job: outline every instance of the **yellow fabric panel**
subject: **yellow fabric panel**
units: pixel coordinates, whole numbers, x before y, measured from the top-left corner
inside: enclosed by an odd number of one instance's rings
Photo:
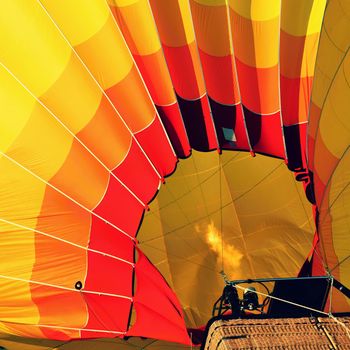
[[[282,0],[281,19],[281,29],[290,34],[296,36],[301,36],[308,35],[320,32],[321,27],[322,23],[325,6],[327,2],[326,0]]]
[[[93,156],[86,151],[80,143],[73,147],[72,146],[74,138],[43,106],[38,103],[33,106],[27,103],[22,106],[20,98],[12,107],[14,111],[11,120],[12,124],[16,125],[17,121],[16,116],[20,116],[19,125],[21,124],[20,112],[28,113],[28,106],[31,114],[26,123],[17,134],[16,139],[12,138],[12,144],[7,146],[7,155],[29,170],[33,172],[47,182],[57,175],[58,171],[62,171],[64,165],[67,160],[74,155],[71,166],[67,168],[66,178],[57,183],[58,188],[62,190],[68,195],[80,201],[92,209],[99,202],[107,186],[109,174],[97,161]],[[13,96],[21,97],[17,91],[24,93],[25,97],[34,99],[14,78],[5,72],[2,77],[5,80],[13,83],[4,85],[13,89],[6,92],[2,99],[9,93],[13,93]],[[88,177],[83,175],[89,173]],[[6,134],[8,129],[4,129]],[[23,110],[26,106],[27,111]],[[72,151],[77,150],[75,154]]]
[[[45,92],[62,73],[66,66],[70,58],[71,51],[59,34],[49,18],[37,1],[31,0],[26,1],[14,0],[7,0],[1,3],[2,9],[0,15],[0,20],[2,24],[0,35],[0,40],[2,47],[6,47],[6,50],[1,50],[0,55],[0,60],[4,64],[19,78],[24,82],[30,82],[30,88],[34,94],[38,96]]]
[[[340,69],[335,77],[330,89],[321,114],[319,125],[319,132],[323,141],[329,150],[335,157],[340,158],[349,143],[350,135],[350,125],[348,115],[349,110],[350,92],[349,86],[350,76],[350,54],[348,53],[345,58]],[[316,140],[316,146],[317,144],[317,138]],[[317,169],[317,163],[315,165]]]
[[[219,156],[214,153],[204,153],[193,152],[193,156],[187,160],[180,161],[176,172],[169,178],[157,197],[157,206],[151,205],[151,211],[146,214],[138,236],[142,247],[147,247],[150,259],[158,262],[160,270],[166,274],[170,271],[172,284],[185,310],[187,326],[198,326],[206,323],[210,317],[212,305],[221,293],[224,285],[220,272],[222,268],[222,245],[224,249],[224,268],[229,278],[248,278],[274,276],[295,276],[311,248],[314,229],[311,207],[306,200],[302,184],[296,183],[293,175],[280,160],[259,156],[253,158],[248,154],[233,152],[224,152],[221,158],[223,169],[221,177],[219,170]],[[159,263],[160,256],[168,262]],[[160,225],[153,224],[160,219]]]
[[[74,133],[80,131],[91,119],[97,110],[102,94],[98,87],[64,40],[47,16],[42,8],[37,6],[35,1],[34,6],[29,6],[25,21],[22,22],[23,30],[17,31],[13,28],[0,32],[7,37],[0,39],[5,43],[10,40],[16,41],[17,45],[8,45],[6,50],[2,50],[0,58],[15,76],[35,95],[39,97],[70,129]],[[43,56],[45,59],[42,63],[38,58]],[[18,9],[16,17],[24,9]],[[36,57],[28,59],[34,52]],[[28,72],[22,70],[25,65]],[[27,58],[24,66],[23,57]],[[29,20],[30,16],[36,20]],[[49,72],[56,72],[54,76]],[[26,6],[31,3],[26,1]],[[62,55],[65,57],[63,62]],[[22,61],[17,59],[21,57]]]
[[[344,59],[346,51],[350,45],[350,36],[345,34],[349,32],[350,24],[349,14],[350,12],[350,3],[347,1],[329,1],[324,16],[324,22],[320,38],[314,77],[309,120],[309,128],[308,133],[310,139],[317,139],[318,126],[321,113],[315,113],[315,107],[322,110],[326,98],[334,77],[341,64]],[[309,158],[308,162],[314,169],[313,159]],[[312,157],[313,150],[309,148],[309,153]],[[328,106],[329,109],[334,107]]]
[[[14,79],[10,77],[9,73],[0,65],[0,107],[1,115],[6,116],[12,116],[0,118],[0,130],[6,130],[6,132],[1,132],[0,143],[0,151],[5,152],[25,126],[30,116],[36,102]]]
[[[325,12],[324,25],[320,38],[315,75],[312,94],[312,100],[317,106],[322,107],[325,98],[333,78],[340,63],[344,57],[344,55],[350,44],[350,36],[347,34],[350,27],[350,20],[347,14],[350,13],[350,3],[347,1],[329,1]]]
[[[319,133],[316,140],[314,150],[314,165],[313,170],[324,186],[328,181],[333,168],[338,163],[338,157],[334,156],[329,150],[323,139],[321,134]],[[320,200],[319,196],[323,194],[323,189],[321,185],[320,189],[316,184],[316,200],[318,205]]]
[[[84,0],[62,0],[58,2],[50,0],[41,0],[41,2],[59,27],[73,46],[77,45],[87,40],[98,32],[105,24],[110,14],[109,8],[108,7],[103,0],[90,0],[87,2]]]
[[[237,58],[244,63],[252,67],[263,68],[271,67],[277,65],[279,58],[279,17],[275,17],[271,19],[263,21],[252,20],[245,18],[231,10],[230,14],[234,51]]]
[[[338,259],[339,266],[338,266],[340,281],[346,286],[350,286],[350,274],[349,245],[348,243],[349,239],[350,215],[350,189],[349,185],[350,181],[350,153],[348,150],[340,162],[332,178],[329,199],[329,209],[332,220],[333,242],[334,249]],[[350,309],[350,300],[346,298],[348,305],[348,312]],[[336,267],[334,266],[329,266],[330,270]]]
[[[131,69],[133,62],[132,58],[119,29],[105,1],[96,0],[86,3],[85,1],[80,4],[74,1],[66,1],[64,3],[47,0],[44,3],[50,14],[77,52],[104,90],[114,85],[124,78]],[[78,10],[82,5],[85,12],[82,15]],[[85,21],[81,25],[75,20],[78,18]],[[95,27],[95,31],[91,30]]]
[[[194,0],[192,1],[202,5],[209,6],[221,6],[226,5],[227,0]]]
[[[280,0],[269,0],[268,3],[264,0],[229,0],[229,4],[232,9],[241,16],[242,16],[253,21],[263,21],[270,20],[280,15],[280,9],[281,5]]]
[[[122,35],[117,26],[114,19],[111,14],[106,23],[97,34],[84,43],[82,43],[75,48],[77,53],[83,60],[102,88],[105,90],[116,84],[126,77],[132,68],[133,64],[133,60],[124,40]]]
[[[60,77],[40,99],[63,123],[73,134],[84,133],[83,141],[86,146],[94,153],[96,149],[101,159],[112,169],[124,159],[130,145],[131,139],[131,134],[111,105],[103,95],[103,93],[80,62],[76,55],[73,54],[66,68]],[[100,128],[105,129],[113,129],[106,132],[106,136],[112,136],[100,140],[98,146],[92,132],[88,130],[92,125],[100,124]],[[115,152],[111,153],[110,148],[113,144],[116,145]],[[100,154],[102,148],[103,150],[103,155]]]
[[[115,4],[118,16],[117,16],[119,25],[122,31],[130,49],[133,54],[144,55],[152,54],[162,48],[161,47],[157,31],[151,10],[148,0],[138,0],[129,5],[123,4],[123,0],[120,4],[119,0],[115,0]]]
[[[96,113],[102,97],[102,93],[98,87],[81,64],[76,56],[73,54],[70,59],[65,70],[52,86],[42,95],[40,96],[40,100],[75,134],[86,126]],[[25,85],[28,82],[24,81]]]
[[[27,227],[31,229],[35,229],[37,222],[37,217],[40,212],[42,202],[46,188],[45,184],[40,182],[31,175],[7,159],[3,157],[0,160],[0,182],[1,194],[0,198],[1,218]],[[35,262],[35,250],[34,233],[10,224],[0,222],[0,243],[2,247],[2,252],[0,255],[0,274],[30,280],[32,273],[32,269]],[[28,283],[17,281],[10,281],[6,279],[0,278],[0,286],[4,297],[0,305],[1,319],[12,322],[29,323],[38,323],[39,319],[39,315],[38,310],[31,297],[30,287]],[[14,325],[7,325],[13,334],[22,334],[16,331],[17,327]],[[42,336],[40,329],[35,332],[35,336]],[[16,255],[16,259],[12,258]]]
[[[150,0],[150,2],[157,25],[158,30],[163,44],[170,47],[178,47],[186,45],[195,41],[195,37],[192,20],[190,8],[188,0],[170,0],[166,1],[162,0]],[[174,30],[169,30],[165,28],[174,28]]]
[[[350,20],[350,2],[346,0],[329,0],[328,2],[326,15],[324,19],[324,24],[325,30],[331,39],[334,45],[340,50],[344,52],[348,49],[350,40],[348,33],[349,24]]]
[[[222,57],[232,54],[232,49],[229,38],[229,23],[228,14],[226,6],[219,3],[215,5],[211,3],[210,6],[205,4],[197,3],[197,1],[191,0],[191,4],[192,16],[194,24],[198,46],[201,50],[210,55]]]
[[[162,274],[172,288],[173,286],[172,277],[166,252],[166,247],[164,237],[158,233],[163,231],[163,224],[159,216],[159,203],[156,197],[152,203],[152,210],[154,215],[150,215],[146,221],[142,223],[142,231],[146,234],[142,239],[149,242],[142,244],[142,241],[140,247],[145,255],[154,257],[152,262],[162,273]]]
[[[116,5],[116,3],[118,7],[122,7],[132,5],[138,2],[140,0],[108,0],[108,3],[112,5]]]
[[[11,146],[8,148],[7,155],[14,159],[19,163],[32,171],[46,181],[49,181],[51,177],[55,175],[64,162],[71,148],[73,137],[61,126],[57,122],[41,105],[37,104],[33,110],[32,114],[26,125]],[[13,119],[13,123],[16,123],[16,119]]]

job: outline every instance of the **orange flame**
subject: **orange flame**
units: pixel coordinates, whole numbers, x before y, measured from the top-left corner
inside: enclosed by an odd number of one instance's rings
[[[222,260],[222,252],[224,257],[224,266],[230,274],[234,274],[235,275],[239,274],[240,270],[241,261],[243,257],[243,254],[231,244],[223,242],[221,233],[215,226],[212,221],[207,227],[206,232],[206,240],[211,250],[216,254],[217,258],[217,264],[221,264]]]

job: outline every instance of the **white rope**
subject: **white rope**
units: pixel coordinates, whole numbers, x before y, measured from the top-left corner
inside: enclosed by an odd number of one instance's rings
[[[33,176],[65,197],[83,209],[101,220],[120,232],[121,233],[128,237],[133,241],[136,242],[136,239],[126,232],[109,221],[83,205],[62,191],[33,172],[6,154],[0,151],[0,155],[1,155],[5,158],[11,162],[15,164]]]
[[[230,18],[230,5],[227,3],[225,4],[226,8],[226,15],[228,27],[229,41],[230,49],[232,52],[232,68],[236,81],[240,107],[242,114],[243,123],[245,131],[245,133],[247,141],[251,154],[254,153],[254,152],[249,136],[244,109],[243,106],[242,98],[240,88],[239,80],[236,63],[235,62],[235,55],[233,41],[232,30]]]
[[[0,218],[0,222],[3,222],[20,228],[26,230],[43,235],[44,236],[60,241],[75,247],[91,252],[105,256],[123,262],[132,266],[133,267],[135,267],[135,264],[122,258],[94,249],[80,245],[53,235],[47,233],[39,230],[35,229],[19,224],[13,222],[2,218]]]
[[[1,62],[0,64],[19,84],[42,106],[61,126],[76,140],[83,146],[86,151],[90,154],[109,172],[110,176],[114,177],[136,200],[146,208],[148,206],[140,199],[139,199],[137,195],[121,180],[94,154],[92,150],[85,145],[58,117],[36,96],[32,92],[27,86],[22,83],[12,71]],[[117,166],[118,166],[123,162],[121,161]]]
[[[329,311],[328,309],[330,316],[332,313],[332,300],[333,288],[333,284],[334,280],[333,276],[330,275],[331,283],[329,294]]]
[[[82,59],[78,54],[75,49],[52,17],[40,0],[37,0],[43,10],[52,22],[62,37],[69,46],[88,73],[100,90],[120,119],[124,125],[128,130],[131,136],[140,149],[155,172],[160,180],[162,180],[162,177],[144,150],[132,131],[119,112],[100,84]]]
[[[342,322],[338,319],[332,314],[329,314],[330,319],[331,318],[337,323],[345,329],[346,331],[347,336],[350,338],[350,328],[346,326],[347,325],[343,322]]]
[[[25,323],[19,322],[15,322],[3,320],[0,320],[0,322],[6,324],[19,325],[30,326],[47,328],[56,329],[68,330],[79,331],[83,331],[101,333],[108,333],[121,335],[125,335],[126,334],[125,330],[124,332],[120,331],[115,331],[96,329],[83,328],[69,327],[57,325],[37,324]]]
[[[0,278],[6,279],[9,280],[22,282],[45,286],[58,289],[65,290],[73,292],[103,296],[115,297],[117,298],[126,299],[133,302],[133,298],[128,296],[110,293],[100,292],[88,290],[78,289],[66,287],[48,283],[36,281],[34,280],[25,279],[17,277],[2,275],[0,273]]]
[[[350,338],[350,329],[342,322],[334,316],[331,312],[327,313],[323,311],[318,310],[304,305],[296,303],[283,299],[270,295],[257,291],[255,291],[257,294],[273,299],[292,305],[322,314],[327,316],[331,318],[345,329],[348,337]],[[244,291],[245,291],[245,288],[238,285],[235,285],[235,287]]]

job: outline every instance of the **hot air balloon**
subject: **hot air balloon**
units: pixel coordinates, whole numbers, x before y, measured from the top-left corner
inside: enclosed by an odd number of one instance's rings
[[[134,0],[56,1],[52,0],[5,0],[0,13],[0,248],[0,330],[2,334],[25,339],[37,339],[35,345],[54,346],[82,339],[117,338],[116,342],[126,348],[144,347],[134,337],[181,343],[179,349],[191,345],[192,330],[205,325],[211,316],[213,304],[221,293],[226,280],[296,277],[304,274],[330,277],[332,293],[322,311],[328,313],[349,312],[350,264],[349,255],[349,158],[350,4],[345,0]],[[166,348],[167,344],[144,340],[150,348]]]

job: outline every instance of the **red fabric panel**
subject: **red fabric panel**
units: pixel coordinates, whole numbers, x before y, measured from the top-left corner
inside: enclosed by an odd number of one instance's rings
[[[136,310],[136,321],[133,327],[128,331],[127,335],[134,336],[141,336],[186,344],[190,344],[190,340],[187,332],[180,305],[176,297],[159,272],[144,255],[139,249],[138,251],[139,257],[135,269],[137,286],[134,298],[134,306]]]
[[[89,247],[96,250],[115,256],[128,261],[132,262],[133,260],[134,245],[130,238],[123,234],[119,232],[109,224],[101,220],[94,216],[92,216],[91,231],[90,236]]]
[[[100,295],[84,294],[85,299],[88,309],[89,315],[89,319],[85,328],[106,331],[106,333],[86,331],[82,330],[81,333],[81,338],[92,338],[111,337],[111,338],[124,336],[124,334],[111,333],[114,332],[126,332],[131,303],[129,300]],[[117,274],[111,274],[110,278],[118,279]],[[129,280],[128,283],[132,283]]]
[[[133,266],[124,262],[115,259],[92,251],[88,251],[88,264],[86,279],[82,289],[124,296],[132,298]],[[118,332],[126,332],[131,306],[131,300],[113,296],[99,295],[83,293],[89,315],[88,321],[85,328]],[[120,257],[133,263],[134,257],[134,244],[132,240],[114,229],[111,229],[109,225],[101,223],[101,220],[93,220],[89,248],[102,251],[109,254]],[[100,332],[82,331],[82,338],[102,337]],[[123,336],[116,333],[102,333],[106,337],[114,337]]]
[[[132,142],[131,147],[126,157],[123,161],[113,172],[122,182],[132,190],[134,194],[146,204],[152,199],[158,189],[160,181],[156,173],[136,142],[134,139]],[[143,177],[139,177],[141,173]]]
[[[199,49],[200,58],[202,63],[203,71],[205,78],[206,86],[208,94],[213,100],[222,104],[234,104],[240,101],[236,82],[235,81],[235,76],[232,55],[222,57],[214,56],[208,54]]]
[[[196,59],[197,51],[196,42],[180,47],[169,47],[163,44],[163,49],[176,93],[183,98],[192,100],[197,99],[203,94],[202,87],[197,79],[197,74],[202,74],[201,67],[196,66],[198,62]]]
[[[245,124],[243,113],[243,108],[241,104],[237,104],[239,105],[236,105],[236,117],[235,132],[237,139],[237,148],[239,149],[246,150],[250,150],[248,139],[247,128]]]
[[[141,131],[137,132],[135,135],[136,138],[142,146],[142,147],[151,160],[154,165],[163,177],[170,174],[174,171],[177,162],[177,158],[173,151],[171,147],[170,141],[168,140],[162,125],[159,118],[155,118],[151,124]]]
[[[262,116],[261,138],[259,143],[253,148],[258,152],[269,154],[281,158],[285,159],[285,154],[283,142],[281,121],[280,116],[279,112],[272,115],[266,116]]]
[[[123,230],[132,236],[136,236],[137,229],[144,210],[144,208],[114,177],[110,176],[108,187],[104,196],[98,206],[93,211],[102,217]]]
[[[261,115],[254,113],[245,108],[244,109],[245,118],[249,136],[252,147],[255,152],[269,155],[284,159],[285,155],[282,132],[282,125],[279,112],[269,115]]]

